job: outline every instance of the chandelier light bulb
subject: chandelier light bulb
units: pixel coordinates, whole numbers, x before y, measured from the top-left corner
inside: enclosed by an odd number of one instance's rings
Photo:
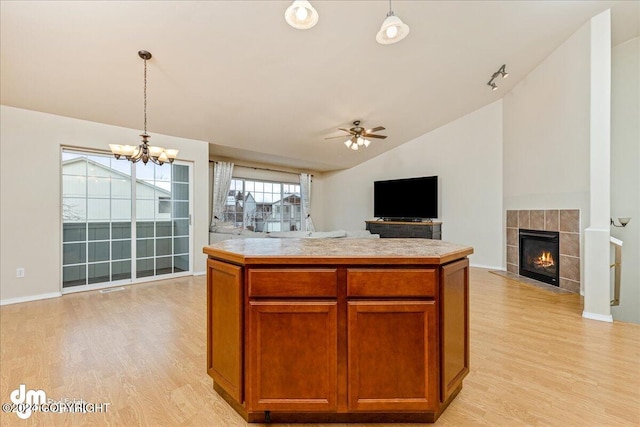
[[[167,158],[171,160],[176,158],[179,151],[180,150],[172,149],[165,149],[164,152],[166,154]]]
[[[138,148],[137,146],[125,145],[122,147],[123,152],[121,153],[125,156],[134,156],[135,153],[136,155],[136,151]]]
[[[386,36],[390,39],[392,39],[396,37],[399,31],[397,27],[395,26],[391,26],[386,29]]]

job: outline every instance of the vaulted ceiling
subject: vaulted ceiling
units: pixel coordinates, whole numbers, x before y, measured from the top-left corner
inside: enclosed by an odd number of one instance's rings
[[[311,1],[321,18],[311,30],[295,30],[282,19],[290,1],[72,1],[2,1],[0,5],[1,104],[142,130],[142,61],[136,53],[143,48],[154,54],[148,65],[148,131],[210,142],[213,155],[318,171],[334,170],[353,166],[501,98],[583,24],[599,12],[612,8],[613,46],[640,35],[640,1],[393,1],[393,10],[411,29],[408,37],[395,45],[376,44],[375,35],[390,8],[387,1]],[[369,148],[357,151],[347,150],[342,139],[324,139],[342,134],[336,128],[349,126],[357,118],[365,127],[386,126],[387,140],[375,140]],[[497,81],[499,89],[493,92],[485,83],[500,66],[506,63],[510,78]],[[132,132],[132,140],[122,143],[137,143],[137,132]]]

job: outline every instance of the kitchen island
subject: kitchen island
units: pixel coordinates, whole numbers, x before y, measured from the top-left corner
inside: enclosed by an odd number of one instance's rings
[[[214,389],[248,422],[434,422],[462,388],[462,381],[469,371],[468,256],[473,253],[473,248],[436,240],[418,239],[267,239],[226,240],[202,249],[208,255],[207,270],[207,371],[214,381]]]

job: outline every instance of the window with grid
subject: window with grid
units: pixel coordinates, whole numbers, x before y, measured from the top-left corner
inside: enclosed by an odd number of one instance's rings
[[[259,232],[288,231],[297,231],[302,230],[301,215],[300,185],[291,183],[262,181],[239,178],[233,178],[224,211],[224,221],[232,222],[238,227]]]
[[[133,281],[139,278],[188,272],[190,268],[190,174],[188,165],[177,162],[160,166],[150,163],[146,165],[115,159],[110,155],[65,149],[62,153],[62,209],[63,255],[62,264],[64,289],[128,280]]]

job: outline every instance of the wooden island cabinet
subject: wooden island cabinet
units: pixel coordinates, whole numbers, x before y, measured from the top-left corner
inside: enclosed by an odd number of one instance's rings
[[[207,286],[207,368],[215,389],[234,409],[250,422],[388,422],[399,421],[434,422],[462,387],[462,381],[469,369],[468,306],[468,255],[474,252],[472,248],[439,241],[416,239],[246,239],[225,241],[203,248],[208,257]]]

